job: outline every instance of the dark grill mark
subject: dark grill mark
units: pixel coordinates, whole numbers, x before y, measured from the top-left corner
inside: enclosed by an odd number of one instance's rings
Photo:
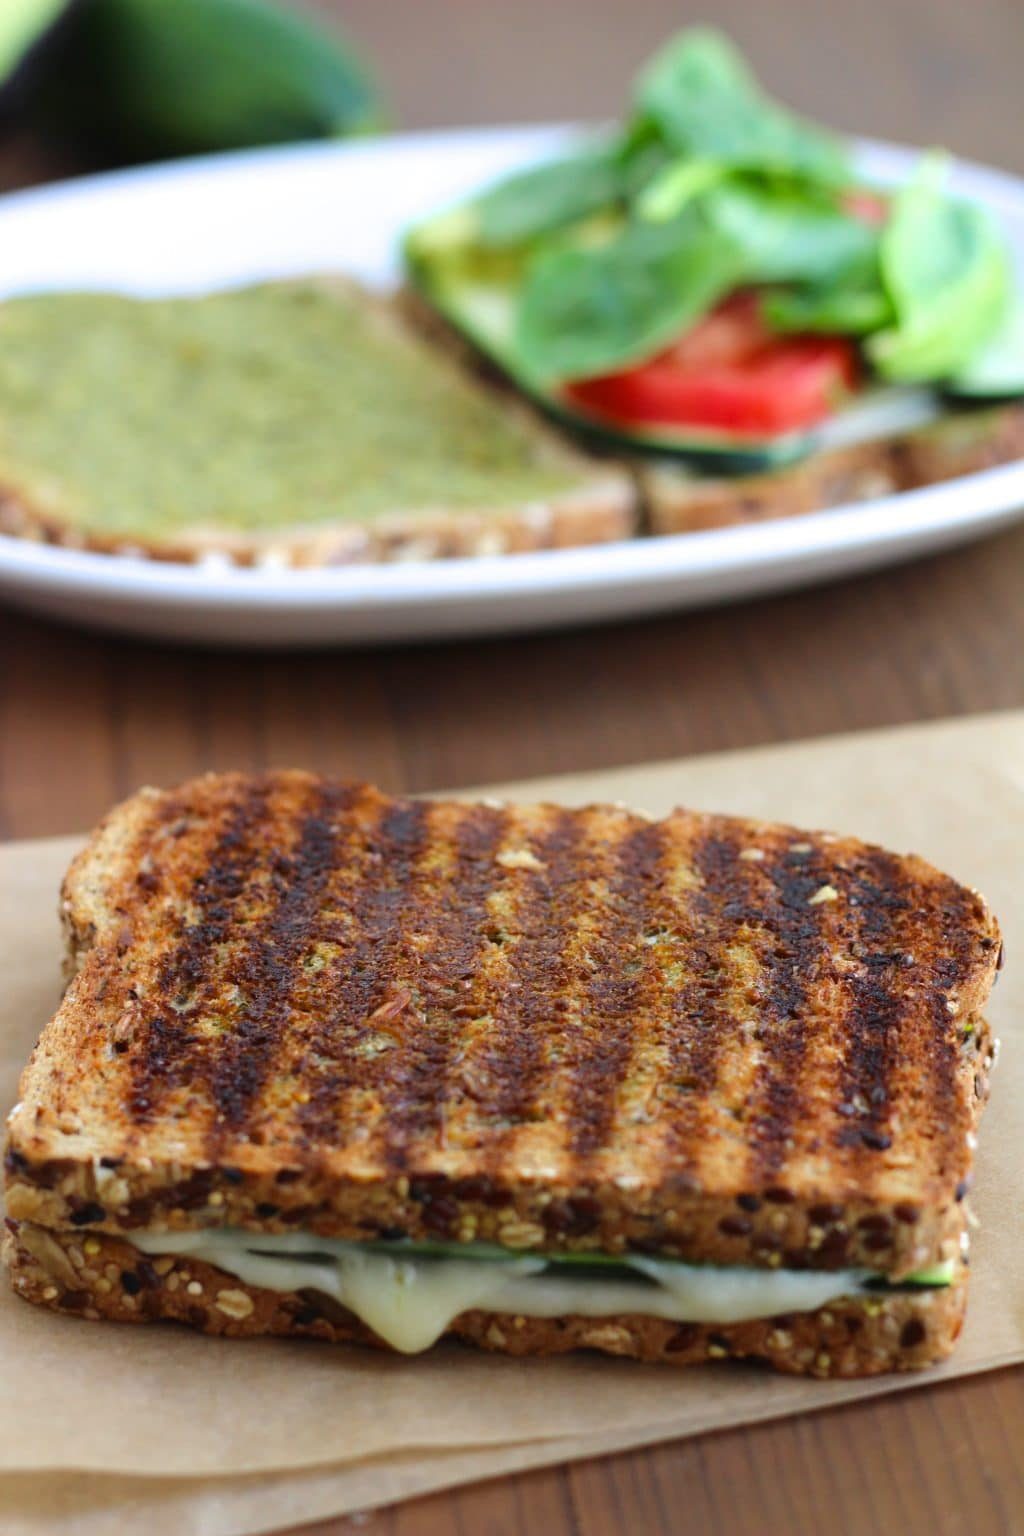
[[[722,951],[733,943],[750,917],[750,893],[743,873],[747,867],[736,859],[739,849],[736,839],[711,832],[697,839],[691,857],[702,883],[690,893],[684,928],[680,927],[680,913],[674,914],[673,927],[680,941],[671,952],[687,980],[668,993],[664,1003],[669,1014],[669,1088],[675,1091],[675,1101],[668,1129],[675,1162],[693,1165],[699,1156],[701,1124],[712,1107],[720,1057],[734,1036],[735,1019],[726,995],[727,981]]]
[[[901,1050],[901,1026],[906,1010],[905,947],[900,940],[908,912],[913,917],[899,860],[881,850],[870,850],[847,875],[847,888],[854,925],[853,952],[862,963],[861,973],[846,979],[845,987],[850,999],[848,1028],[839,1086],[839,1112],[844,1121],[835,1136],[837,1146],[874,1152],[884,1151],[892,1142],[887,1130],[891,1078]]]
[[[910,900],[898,858],[873,849],[857,863],[856,876],[860,923],[855,952],[867,971],[850,982],[856,1025],[843,1066],[840,1111],[846,1121],[836,1137],[838,1145],[877,1153],[890,1147],[889,1108],[895,1080],[905,1059],[913,1063],[913,1084],[902,1081],[896,1092],[912,1101],[903,1118],[912,1126],[917,1113],[913,1103],[929,1105],[929,1117],[942,1127],[942,1146],[935,1149],[942,1171],[950,1173],[962,1165],[964,1137],[969,1117],[959,1083],[958,1036],[961,1020],[947,1010],[946,1002],[975,971],[979,906],[969,891],[942,877],[920,886]],[[914,1003],[906,1001],[907,984],[913,984]]]
[[[566,952],[578,903],[578,888],[587,875],[587,856],[582,847],[579,819],[558,813],[534,851],[545,869],[517,874],[519,895],[512,921],[516,937],[512,952],[512,985],[497,996],[493,987],[484,987],[474,999],[474,1013],[493,1019],[485,1043],[452,1077],[452,1088],[472,1100],[477,1114],[492,1123],[499,1136],[493,1159],[501,1159],[500,1134],[530,1119],[543,1078],[546,1042],[560,1038],[572,978]]]
[[[940,921],[943,934],[953,953],[933,957],[929,968],[932,989],[929,1063],[932,1096],[952,1135],[966,1131],[969,1117],[958,1094],[959,1047],[960,1031],[966,1020],[960,1016],[952,1016],[946,1007],[946,992],[956,993],[972,969],[974,961],[970,931],[973,903],[970,893],[963,889],[954,887],[946,893],[942,902]]]
[[[206,863],[203,875],[194,881],[191,897],[202,913],[198,921],[185,929],[180,943],[159,966],[155,987],[156,1005],[167,1009],[147,1018],[131,1064],[132,1082],[127,1098],[133,1118],[145,1121],[151,1118],[163,1096],[177,1084],[182,1074],[188,1070],[196,1042],[188,1027],[188,1013],[174,1013],[168,1005],[198,988],[210,976],[210,952],[229,937],[252,863],[251,845],[265,810],[269,786],[258,779],[250,783],[234,808]]]
[[[214,1138],[220,1143],[224,1130],[234,1131],[244,1125],[289,1029],[289,1001],[296,982],[296,969],[300,958],[316,934],[324,890],[335,863],[335,819],[350,809],[355,795],[350,786],[326,784],[318,789],[313,810],[304,818],[295,848],[278,862],[278,901],[231,964],[230,973],[245,998],[244,1008],[233,1028],[219,1039],[209,1070],[210,1085],[219,1123]]]
[[[345,1139],[343,1095],[353,1087],[371,1084],[381,1091],[410,1030],[414,997],[410,987],[411,951],[402,938],[427,916],[428,894],[415,880],[415,866],[428,839],[430,808],[425,803],[399,801],[390,804],[368,836],[362,866],[352,886],[332,893],[334,901],[353,922],[326,923],[323,937],[341,945],[341,953],[319,976],[318,998],[302,1072],[312,1097],[298,1117],[308,1142],[326,1141],[334,1145]],[[383,1031],[393,1036],[395,1044],[384,1056],[366,1059],[359,1051],[373,1034]],[[373,1019],[378,1010],[386,1010],[386,1017]]]
[[[767,1198],[780,1196],[772,1181],[787,1159],[787,1139],[800,1110],[799,1077],[806,1040],[803,1006],[821,943],[819,916],[807,903],[825,879],[812,863],[815,854],[779,852],[771,859],[752,863],[738,857],[748,838],[739,830],[709,832],[695,847],[694,862],[704,882],[691,899],[696,928],[684,959],[690,979],[674,1002],[672,1079],[680,1086],[694,1089],[695,1109],[676,1125],[682,1150],[694,1155],[700,1118],[712,1101],[722,1052],[737,1037],[733,1003],[728,993],[735,979],[724,951],[741,939],[753,948],[759,961],[756,1007],[763,1060],[754,1106],[730,1106],[744,1120],[751,1149],[750,1183],[755,1187],[768,1185]]]
[[[759,1082],[763,1079],[750,1128],[755,1168],[766,1183],[776,1177],[787,1161],[791,1134],[802,1113],[801,1081],[811,1031],[807,1011],[808,996],[815,988],[826,947],[826,918],[819,907],[810,905],[811,898],[831,877],[818,849],[807,852],[781,852],[758,867],[766,875],[757,920],[769,933],[773,945],[766,958],[760,1011],[764,1022]]]
[[[461,815],[454,838],[455,862],[450,881],[441,883],[420,914],[433,933],[428,955],[408,955],[420,1020],[394,1061],[384,1095],[388,1139],[387,1156],[392,1168],[406,1167],[410,1143],[443,1132],[443,1117],[448,1101],[446,1086],[454,1047],[458,1039],[463,1011],[477,1013],[477,999],[471,999],[478,954],[487,940],[488,916],[487,899],[503,871],[494,861],[508,821],[505,813],[474,806]],[[451,1210],[436,1198],[423,1217],[429,1228],[443,1235],[458,1212],[458,1206],[450,1201]]]
[[[655,963],[648,950],[639,948],[641,936],[657,905],[659,869],[664,850],[664,830],[654,822],[625,835],[615,849],[606,903],[597,935],[588,947],[592,966],[583,993],[579,1023],[573,1028],[578,1040],[568,1099],[572,1119],[571,1148],[579,1157],[591,1156],[605,1144],[631,1054],[637,1022]],[[643,967],[634,974],[625,966],[640,959]]]

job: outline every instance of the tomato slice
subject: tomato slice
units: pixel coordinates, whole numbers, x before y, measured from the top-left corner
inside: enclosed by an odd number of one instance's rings
[[[727,299],[672,346],[648,362],[620,372],[569,384],[564,391],[569,402],[587,413],[621,425],[706,428],[755,437],[779,435],[813,426],[828,416],[856,386],[859,371],[854,343],[843,337],[781,336],[769,330],[762,318],[756,293],[739,293]]]

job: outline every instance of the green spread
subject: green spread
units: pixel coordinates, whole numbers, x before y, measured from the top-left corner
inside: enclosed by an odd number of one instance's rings
[[[104,294],[51,294],[14,299],[0,307],[0,485],[21,494],[34,512],[92,535],[157,542],[197,530],[247,533],[444,509],[498,510],[570,489],[579,483],[579,469],[398,325],[381,306],[341,283],[268,284],[199,298],[145,301]]]

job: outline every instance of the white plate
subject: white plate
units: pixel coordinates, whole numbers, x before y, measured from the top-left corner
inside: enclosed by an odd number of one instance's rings
[[[217,570],[63,550],[0,536],[0,593],[12,602],[66,620],[167,639],[267,646],[407,640],[532,629],[677,609],[809,584],[966,541],[1017,519],[1024,508],[1023,461],[948,483],[851,507],[757,526],[512,557],[311,571]],[[406,224],[506,170],[556,151],[569,129],[549,127],[445,132],[345,145],[315,145],[189,161],[14,194],[0,200],[0,295],[51,287],[112,287],[138,294],[181,293],[278,276],[341,268],[380,286],[395,280],[396,237]],[[959,163],[953,184],[995,209],[1024,268],[1024,183],[1000,172]],[[915,152],[866,143],[859,156],[867,176],[889,184],[905,178]]]

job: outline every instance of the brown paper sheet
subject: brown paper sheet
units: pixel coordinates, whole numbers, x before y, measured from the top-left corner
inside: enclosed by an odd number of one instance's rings
[[[801,1411],[1024,1359],[1024,1251],[1018,1171],[1024,1159],[1024,1052],[1019,1047],[1024,976],[1013,964],[1024,925],[1024,715],[1006,715],[507,787],[507,793],[567,801],[619,798],[658,813],[679,802],[841,829],[922,853],[986,892],[1004,924],[1010,960],[989,1012],[1005,1046],[982,1136],[975,1205],[979,1218],[968,1325],[954,1360],[925,1375],[866,1383],[802,1382],[739,1369],[669,1372],[601,1358],[518,1362],[449,1348],[413,1361],[278,1341],[218,1342],[167,1329],[84,1324],[29,1308],[0,1287],[0,1529],[14,1533],[56,1530],[91,1536],[105,1530],[201,1528],[209,1536],[262,1529],[373,1504],[497,1472]],[[0,847],[0,943],[5,984],[0,1000],[0,1098],[11,1100],[18,1068],[58,995],[55,890],[73,840]],[[46,1479],[23,1474],[50,1468]]]
[[[147,1536],[182,1536],[186,1532],[215,1536],[255,1536],[338,1515],[366,1511],[437,1490],[573,1459],[581,1454],[574,1440],[551,1440],[538,1446],[377,1458],[344,1468],[258,1477],[208,1479],[125,1477],[109,1474],[0,1474],[0,1528],[5,1536],[122,1536],[141,1531]],[[613,1438],[584,1452],[587,1456],[626,1447]]]
[[[524,1446],[377,1458],[343,1468],[258,1477],[209,1479],[122,1477],[112,1474],[0,1474],[0,1529],[4,1536],[125,1536],[144,1531],[146,1536],[183,1536],[184,1531],[209,1536],[256,1536],[331,1517],[364,1512],[446,1488],[629,1448],[650,1441],[646,1434],[628,1442],[613,1434],[582,1445],[576,1439],[557,1439]]]

